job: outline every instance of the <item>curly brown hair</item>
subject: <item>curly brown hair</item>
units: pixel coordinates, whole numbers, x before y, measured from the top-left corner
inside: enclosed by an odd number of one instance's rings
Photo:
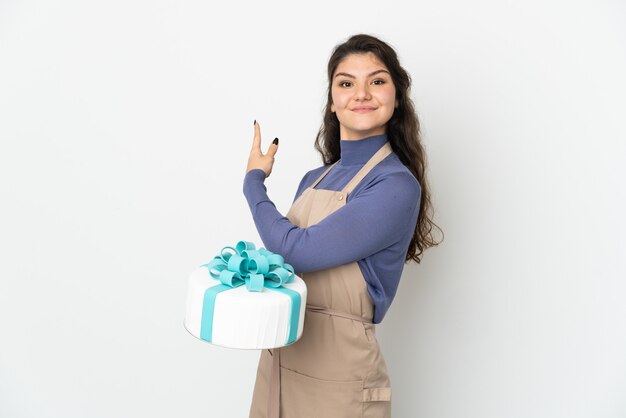
[[[392,148],[402,162],[415,176],[421,187],[421,201],[415,231],[407,251],[405,262],[413,260],[420,264],[420,256],[426,248],[440,244],[443,239],[443,231],[432,220],[433,207],[431,203],[429,186],[426,177],[426,154],[421,142],[420,125],[410,94],[411,79],[409,74],[400,64],[395,50],[386,43],[373,36],[365,34],[357,34],[335,47],[328,62],[328,96],[324,111],[323,121],[315,141],[315,149],[321,153],[324,164],[332,164],[340,159],[340,123],[335,113],[331,111],[332,97],[331,92],[333,76],[339,64],[350,54],[360,54],[373,53],[388,69],[395,87],[398,105],[386,127],[386,134]],[[441,231],[442,239],[438,243],[432,236],[433,227]]]

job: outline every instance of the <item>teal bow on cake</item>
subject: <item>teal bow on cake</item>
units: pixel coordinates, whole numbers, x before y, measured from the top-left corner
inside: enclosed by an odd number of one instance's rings
[[[201,265],[208,269],[211,277],[232,288],[245,284],[248,291],[261,292],[264,287],[276,288],[292,281],[295,274],[293,268],[290,264],[284,263],[284,259],[281,255],[273,253],[263,248],[257,250],[253,242],[239,241],[234,248],[229,246],[222,248],[219,255],[215,256],[209,263]]]
[[[239,241],[234,248],[229,246],[222,248],[219,255],[215,256],[210,262],[200,266],[207,268],[210,275],[213,279],[219,280],[221,284],[209,286],[205,291],[203,299],[200,338],[212,343],[216,299],[220,293],[229,291],[245,284],[248,291],[261,292],[266,288],[274,292],[283,294],[289,298],[290,302],[288,334],[284,344],[290,344],[296,341],[300,320],[302,301],[299,292],[282,285],[294,281],[295,274],[292,266],[284,262],[284,258],[263,248],[257,250],[253,243],[245,241]],[[264,297],[261,293],[258,297]]]

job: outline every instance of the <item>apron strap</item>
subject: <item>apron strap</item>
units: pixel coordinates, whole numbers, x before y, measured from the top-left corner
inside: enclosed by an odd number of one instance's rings
[[[326,175],[339,161],[338,159],[338,161],[334,163],[324,171],[316,181],[310,186],[308,187],[312,188],[316,188],[315,187]]]
[[[358,184],[371,170],[377,164],[385,158],[392,153],[392,148],[389,142],[386,142],[370,159],[359,171],[344,188],[342,191],[343,193],[350,194],[353,190]]]
[[[270,375],[268,409],[268,418],[279,418],[280,410],[280,390],[281,386],[280,377],[280,348],[276,348],[274,349],[268,350],[272,356],[272,363]],[[373,323],[371,319],[331,309],[308,304],[307,303],[306,308],[309,311],[330,315],[367,323]]]

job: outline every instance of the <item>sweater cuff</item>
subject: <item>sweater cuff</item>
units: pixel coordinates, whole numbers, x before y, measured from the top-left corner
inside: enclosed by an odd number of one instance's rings
[[[266,189],[264,185],[264,181],[266,177],[265,172],[261,169],[253,169],[246,173],[243,184],[243,192],[249,203],[257,203],[265,197],[266,193]]]

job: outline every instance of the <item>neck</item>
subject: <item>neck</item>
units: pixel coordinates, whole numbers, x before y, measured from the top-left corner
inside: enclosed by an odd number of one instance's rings
[[[387,134],[381,134],[367,137],[355,140],[340,140],[340,146],[341,156],[339,164],[344,166],[353,165],[361,165],[366,163],[372,156],[377,151],[387,142]]]

